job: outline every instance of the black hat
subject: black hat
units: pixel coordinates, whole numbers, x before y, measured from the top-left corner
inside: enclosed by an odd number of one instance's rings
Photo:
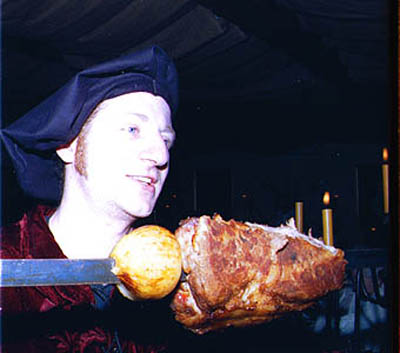
[[[178,83],[176,69],[172,61],[162,49],[155,45],[147,49],[122,55],[115,59],[84,70],[76,74],[69,82],[32,110],[6,128],[1,130],[1,137],[13,162],[21,188],[32,197],[47,201],[57,202],[61,199],[63,185],[62,174],[63,170],[61,162],[55,152],[57,148],[70,143],[79,133],[86,120],[99,103],[107,99],[131,92],[149,92],[164,98],[170,107],[172,115],[176,112],[178,103]]]

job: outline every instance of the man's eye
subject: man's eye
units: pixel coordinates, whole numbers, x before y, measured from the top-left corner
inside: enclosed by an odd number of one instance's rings
[[[137,127],[131,126],[127,128],[127,131],[132,134],[136,134],[139,133],[139,129]]]
[[[172,140],[168,138],[164,138],[163,140],[165,144],[168,149],[172,147],[173,143],[173,142]]]

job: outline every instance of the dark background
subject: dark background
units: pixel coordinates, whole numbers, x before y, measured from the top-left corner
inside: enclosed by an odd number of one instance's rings
[[[335,245],[344,249],[389,248],[397,243],[390,231],[394,227],[388,215],[383,214],[381,168],[383,147],[389,147],[391,170],[393,176],[398,154],[395,139],[397,124],[395,86],[397,74],[396,44],[397,36],[395,2],[376,0],[359,1],[297,0],[251,0],[244,2],[217,0],[158,0],[70,1],[6,1],[2,2],[1,33],[1,92],[2,126],[6,126],[44,99],[83,68],[149,44],[159,44],[175,60],[180,78],[181,105],[174,122],[177,138],[172,154],[170,175],[153,215],[142,222],[155,222],[174,230],[182,218],[217,212],[224,217],[269,224],[277,226],[294,216],[294,202],[304,201],[304,228],[318,238],[322,233],[322,194],[330,191]],[[305,323],[296,316],[261,328],[201,338],[183,334],[176,350],[264,352],[266,343],[273,352],[291,351],[303,344],[304,351],[321,351],[325,339],[310,335]],[[13,167],[2,150],[2,222],[11,222],[35,202],[22,193],[15,181]],[[391,184],[391,191],[396,192],[397,184]]]
[[[94,1],[82,4],[78,1],[42,1],[40,5],[25,1],[2,1],[2,125],[6,126],[56,90],[79,70],[127,51],[138,49],[149,44],[159,44],[175,59],[180,78],[181,106],[174,123],[178,135],[176,144],[172,151],[172,165],[170,177],[156,211],[157,221],[175,229],[180,218],[196,214],[218,212],[229,218],[249,219],[277,224],[292,216],[294,201],[305,200],[305,224],[319,235],[321,224],[320,213],[322,196],[325,191],[337,194],[334,214],[338,244],[348,247],[373,245],[364,242],[372,214],[377,230],[388,220],[382,217],[380,169],[382,147],[390,147],[396,124],[394,104],[395,48],[394,3],[382,1],[345,1],[341,2],[281,0],[268,1],[252,0],[243,5],[236,2],[212,0],[202,1],[132,1],[120,0],[109,3]],[[18,189],[8,157],[3,152],[3,221],[7,222],[17,218],[32,202]],[[249,194],[248,198],[241,197],[244,192]],[[397,154],[393,148],[391,158]]]

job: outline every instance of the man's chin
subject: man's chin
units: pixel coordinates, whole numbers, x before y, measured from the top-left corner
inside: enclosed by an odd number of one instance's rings
[[[129,212],[134,219],[145,218],[151,215],[153,211],[154,207],[152,207],[148,209],[134,210],[132,210]]]

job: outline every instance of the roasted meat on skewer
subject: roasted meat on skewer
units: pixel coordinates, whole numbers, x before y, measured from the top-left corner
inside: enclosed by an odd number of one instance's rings
[[[342,250],[327,245],[315,238],[297,232],[293,222],[281,227],[272,227],[256,224],[239,222],[234,220],[224,221],[218,214],[213,217],[206,216],[184,219],[175,233],[182,252],[183,270],[186,275],[186,281],[181,282],[173,297],[171,305],[177,321],[181,323],[188,329],[198,334],[203,334],[209,331],[222,329],[231,326],[246,326],[266,322],[292,311],[299,311],[309,307],[319,298],[334,290],[340,289],[344,281],[346,261]]]

